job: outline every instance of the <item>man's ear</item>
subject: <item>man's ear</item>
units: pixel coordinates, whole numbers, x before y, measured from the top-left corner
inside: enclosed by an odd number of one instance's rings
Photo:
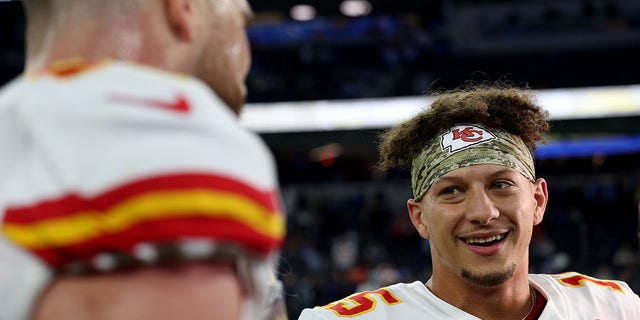
[[[541,178],[536,180],[534,187],[534,196],[535,206],[534,215],[533,219],[534,225],[538,225],[542,221],[545,212],[548,199],[548,194],[547,185],[545,180]]]
[[[422,209],[421,204],[410,198],[407,202],[407,206],[409,214],[410,219],[415,228],[421,236],[425,239],[429,239],[430,237],[429,231],[427,226],[422,219],[424,213]]]
[[[193,24],[194,7],[191,0],[163,0],[166,17],[169,24],[170,28],[174,33],[177,38],[183,41],[191,41],[194,35]]]

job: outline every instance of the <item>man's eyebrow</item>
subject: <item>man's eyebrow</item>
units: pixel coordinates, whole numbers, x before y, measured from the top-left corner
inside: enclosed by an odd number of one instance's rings
[[[435,185],[442,181],[445,182],[453,182],[453,183],[461,181],[465,178],[461,175],[457,175],[453,174],[455,175],[449,175],[441,177],[432,185]],[[492,173],[487,176],[492,179],[496,177],[507,174],[513,174],[518,172],[513,169],[509,168],[504,168]]]
[[[435,185],[441,182],[458,182],[462,180],[463,178],[462,176],[456,175],[450,175],[448,176],[444,176],[439,178],[433,185]]]
[[[505,168],[500,170],[499,170],[489,175],[489,177],[494,178],[498,176],[500,176],[504,174],[513,174],[518,172],[511,168]]]

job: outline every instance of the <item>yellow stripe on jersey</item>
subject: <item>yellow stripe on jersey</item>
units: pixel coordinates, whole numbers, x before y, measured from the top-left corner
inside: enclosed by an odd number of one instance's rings
[[[200,216],[232,219],[246,225],[257,232],[271,238],[280,239],[285,235],[284,220],[282,213],[269,211],[247,197],[233,193],[204,190],[189,190],[153,192],[134,197],[114,206],[105,212],[89,211],[81,212],[28,225],[7,223],[3,227],[3,231],[7,237],[30,249],[40,249],[65,246],[83,242],[105,233],[115,233],[140,223],[168,218]]]

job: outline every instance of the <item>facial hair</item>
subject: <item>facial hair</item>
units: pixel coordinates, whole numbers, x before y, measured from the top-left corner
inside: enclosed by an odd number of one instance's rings
[[[467,269],[463,269],[461,273],[461,277],[472,284],[482,287],[493,287],[501,284],[513,277],[516,269],[516,264],[513,264],[504,270],[490,273],[486,274],[475,274],[471,271]]]

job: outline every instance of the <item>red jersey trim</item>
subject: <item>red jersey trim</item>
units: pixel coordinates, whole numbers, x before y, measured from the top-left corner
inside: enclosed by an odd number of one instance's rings
[[[6,236],[18,244],[35,252],[51,264],[59,265],[73,258],[87,258],[102,250],[130,250],[136,243],[146,241],[169,241],[191,236],[208,237],[215,241],[226,240],[235,242],[260,253],[266,253],[278,247],[285,235],[284,218],[280,208],[278,196],[275,191],[259,191],[244,183],[230,178],[207,174],[178,174],[168,176],[148,178],[121,186],[94,197],[81,197],[73,193],[57,199],[41,202],[31,206],[7,209],[4,217],[3,230]]]

